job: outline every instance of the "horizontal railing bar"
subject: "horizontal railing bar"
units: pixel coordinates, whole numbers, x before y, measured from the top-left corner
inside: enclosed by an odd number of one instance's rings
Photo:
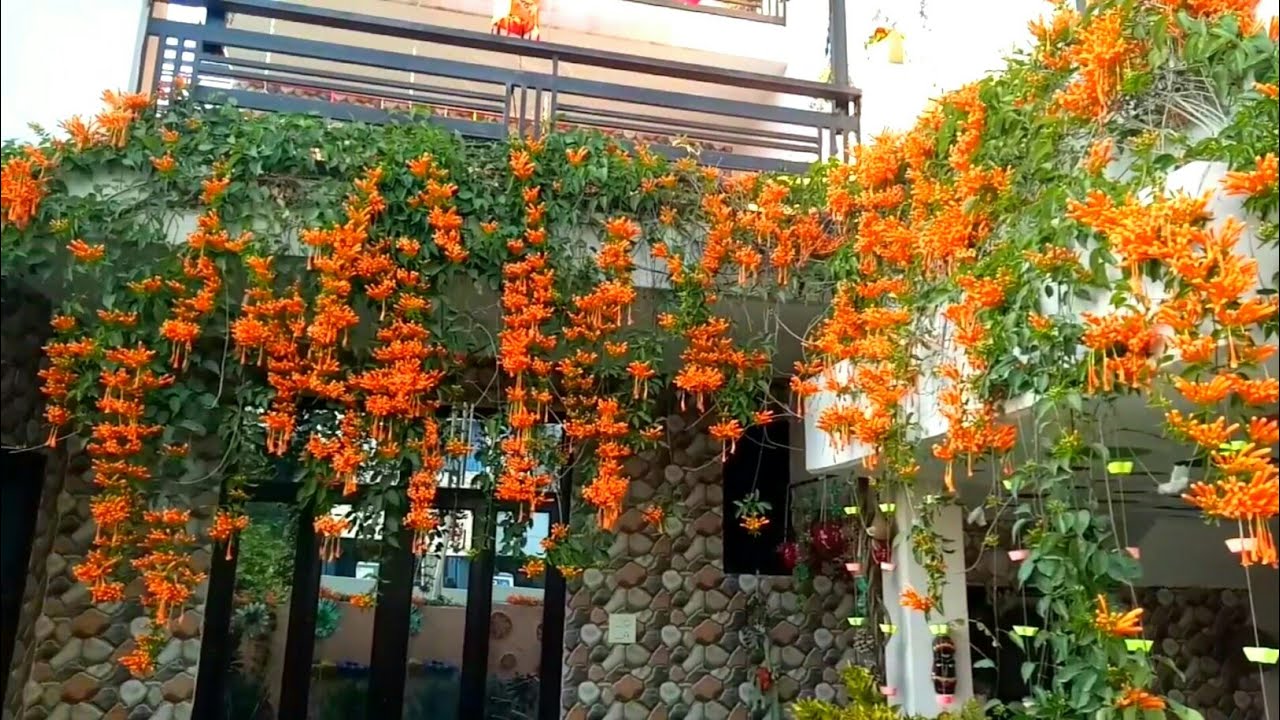
[[[730,170],[757,172],[779,172],[798,175],[806,173],[811,166],[811,162],[783,160],[708,150],[703,150],[696,158],[700,165]],[[688,152],[680,148],[661,145],[649,145],[649,150],[672,160],[679,160],[689,156]]]
[[[151,33],[173,35],[183,31],[190,37],[220,45],[393,70],[420,72],[426,74],[504,85],[508,83],[607,100],[611,100],[718,115],[726,115],[798,126],[852,130],[853,118],[846,116],[659,90],[629,87],[598,81],[568,78],[393,52],[234,29],[214,25],[199,26],[160,20],[152,22]]]
[[[662,7],[751,21],[769,23],[779,25],[785,25],[786,18],[784,14],[775,14],[747,9],[747,3],[731,3],[740,7],[725,7],[698,5],[691,5],[680,0],[630,0],[630,1]]]
[[[690,120],[663,118],[662,119],[688,128],[705,130],[714,132],[730,130],[754,137],[766,138],[775,140],[803,142],[816,147],[818,143],[812,135],[734,126],[718,125]],[[655,121],[656,117],[616,110],[612,108],[598,108],[560,103],[558,108],[561,113],[574,113],[609,117],[642,122]]]
[[[862,92],[852,87],[838,87],[828,83],[779,77],[761,73],[722,69],[691,63],[656,59],[616,52],[500,36],[486,33],[335,10],[315,8],[276,0],[219,0],[219,4],[227,11],[262,17],[475,49],[549,59],[558,58],[560,61],[708,83],[850,102],[860,97]]]
[[[563,111],[557,114],[555,120],[571,125],[639,132],[669,136],[683,135],[691,140],[789,151],[812,154],[816,154],[820,150],[814,142],[804,146],[769,140],[758,140],[749,135],[729,135],[711,132],[683,132],[678,120],[672,120],[669,129],[640,123],[601,119]]]
[[[425,105],[441,105],[474,111],[503,113],[504,99],[501,95],[433,88],[406,87],[347,74],[319,75],[295,67],[270,64],[270,71],[279,75],[240,70],[235,66],[245,66],[239,61],[229,63],[219,60],[203,59],[203,64],[210,67],[206,70],[201,69],[201,74],[287,85],[294,85],[354,94],[359,94],[380,99],[390,99]],[[367,87],[343,85],[334,85],[333,81],[357,83],[390,89],[372,89]],[[410,88],[420,93],[433,92],[441,95],[409,94]],[[456,95],[467,99],[457,100],[441,96]]]
[[[379,91],[371,93],[368,89],[337,84],[323,80],[284,78],[273,80],[268,76],[253,74],[243,71],[229,70],[204,73],[205,77],[226,77],[263,83],[270,82],[299,89],[308,89],[338,93],[378,100],[384,100],[420,106],[425,110],[434,108],[438,105],[474,112],[493,113],[501,117],[503,110],[502,105],[483,105],[469,104],[464,101],[442,101],[424,96],[416,96],[394,91]],[[276,95],[291,97],[307,97],[286,92],[275,93],[265,90],[260,91],[252,88],[236,88],[250,93]],[[350,100],[350,104],[359,106],[361,104]],[[321,102],[333,102],[328,99]]]
[[[198,61],[215,66],[241,66],[253,68],[272,73],[287,73],[317,78],[355,82],[402,91],[431,92],[483,101],[490,101],[500,105],[505,101],[502,93],[487,93],[471,90],[429,86],[414,82],[406,82],[350,73],[339,72],[236,57],[214,56],[202,53],[197,56]]]
[[[285,95],[279,95],[232,89],[228,90],[196,86],[194,96],[198,101],[215,103],[229,101],[233,102],[239,107],[250,110],[318,115],[341,121],[350,121],[377,124],[418,122],[424,119],[447,130],[467,136],[501,141],[507,137],[506,126],[501,123],[475,122],[435,116],[416,118],[404,113],[398,113],[346,103],[339,103]]]

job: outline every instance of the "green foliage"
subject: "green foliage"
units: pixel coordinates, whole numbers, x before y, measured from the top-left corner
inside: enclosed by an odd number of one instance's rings
[[[794,720],[916,720],[922,716],[905,715],[896,707],[889,706],[869,671],[859,666],[848,666],[840,673],[850,702],[842,707],[835,704],[811,699],[800,700],[791,706],[790,711]],[[979,720],[985,716],[977,702],[970,702],[956,712],[944,712],[936,717],[944,720]]]
[[[342,608],[337,602],[328,598],[322,598],[318,601],[315,625],[315,637],[319,640],[327,639],[337,631],[342,619]]]
[[[296,522],[293,511],[281,505],[265,504],[251,504],[249,511],[251,521],[248,527],[241,533],[237,543],[236,591],[242,598],[271,605],[287,600],[292,580],[293,560],[295,550],[294,529]]]

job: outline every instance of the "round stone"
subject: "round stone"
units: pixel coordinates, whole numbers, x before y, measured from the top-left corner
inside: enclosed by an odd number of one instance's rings
[[[830,684],[824,682],[816,685],[814,689],[814,693],[817,700],[824,702],[830,702],[834,700],[836,693],[834,687]]]
[[[581,641],[588,646],[592,646],[599,642],[602,636],[602,632],[598,625],[590,623],[585,625],[580,629],[579,634]]]
[[[813,633],[813,640],[816,646],[819,648],[825,649],[831,645],[834,639],[832,634],[827,628],[818,628]]]
[[[592,589],[599,587],[604,582],[604,575],[602,571],[596,568],[589,568],[583,572],[583,582],[585,587]]]
[[[588,681],[579,684],[578,689],[578,698],[584,704],[589,706],[595,703],[600,697],[601,692],[599,686],[593,682]]]
[[[668,681],[661,684],[659,688],[659,695],[664,704],[670,705],[679,701],[682,693],[680,686],[673,682]]]
[[[738,577],[739,586],[744,593],[752,593],[757,590],[759,581],[758,576],[745,574]]]
[[[680,644],[682,637],[682,632],[676,625],[665,625],[660,632],[660,636],[663,644],[669,647],[674,647]]]

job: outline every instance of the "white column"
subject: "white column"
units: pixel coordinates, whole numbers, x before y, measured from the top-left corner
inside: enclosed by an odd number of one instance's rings
[[[947,579],[942,598],[944,613],[935,612],[927,619],[922,613],[901,608],[900,595],[905,588],[911,587],[924,594],[929,583],[923,568],[914,560],[910,546],[910,531],[916,520],[914,509],[920,502],[920,495],[909,498],[903,490],[896,501],[896,534],[892,551],[894,570],[883,573],[884,606],[897,629],[886,646],[886,680],[898,693],[889,701],[909,713],[932,717],[947,708],[940,705],[932,682],[933,636],[928,625],[947,622],[954,642],[957,684],[951,709],[958,707],[972,697],[972,670],[969,637],[966,584],[963,545],[963,511],[958,505],[939,508],[934,521],[935,530],[949,543],[950,552],[946,555]]]
[[[0,11],[0,81],[4,97],[0,107],[0,138],[32,140],[36,137],[27,127],[32,122],[56,132],[58,123],[75,114],[90,117],[102,109],[101,95],[104,90],[134,91],[149,2],[145,0],[1,0]]]

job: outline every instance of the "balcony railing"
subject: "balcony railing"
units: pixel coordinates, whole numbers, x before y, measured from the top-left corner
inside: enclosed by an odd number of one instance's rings
[[[702,163],[733,170],[799,172],[816,160],[844,156],[848,144],[857,140],[860,93],[855,88],[577,47],[494,36],[484,33],[267,0],[222,0],[203,25],[151,19],[143,62],[143,82],[160,89],[182,75],[201,101],[231,101],[250,110],[316,113],[338,120],[379,123],[402,120],[410,108],[430,109],[430,121],[468,137],[501,140],[514,133],[524,136],[572,127],[595,128],[629,142],[645,142],[655,151],[675,158],[694,151]]]
[[[787,0],[631,0],[636,2],[733,17],[785,25],[786,19]]]

